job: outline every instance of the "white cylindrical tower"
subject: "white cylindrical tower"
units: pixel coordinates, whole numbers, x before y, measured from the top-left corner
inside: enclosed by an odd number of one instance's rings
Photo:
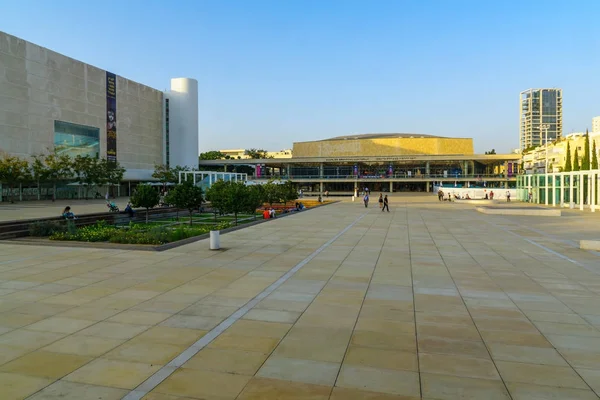
[[[170,165],[174,166],[178,165],[187,166],[197,170],[199,153],[198,150],[199,141],[198,124],[198,84],[197,80],[189,78],[173,78],[171,81],[171,89],[169,93],[170,105],[170,125],[169,129],[170,155]]]

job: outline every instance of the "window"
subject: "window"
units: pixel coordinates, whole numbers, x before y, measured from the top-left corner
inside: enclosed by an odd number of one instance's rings
[[[75,124],[62,121],[54,121],[54,148],[57,153],[62,154],[66,154],[73,158],[78,155],[98,158],[100,150],[99,143],[100,132],[99,128]]]

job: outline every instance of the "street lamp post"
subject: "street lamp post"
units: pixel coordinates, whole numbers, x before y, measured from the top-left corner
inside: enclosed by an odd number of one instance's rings
[[[548,196],[549,192],[548,173],[548,147],[547,136],[548,130],[551,126],[548,124],[541,124],[540,129],[544,131],[544,135],[545,155],[545,169],[544,171],[545,175],[544,179],[545,187],[545,205],[549,205]]]

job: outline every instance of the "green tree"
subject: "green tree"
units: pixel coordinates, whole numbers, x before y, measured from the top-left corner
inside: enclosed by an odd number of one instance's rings
[[[263,184],[263,192],[264,196],[263,201],[267,203],[271,206],[275,203],[279,203],[283,201],[282,194],[281,185],[276,183],[271,178],[267,183]]]
[[[199,158],[199,160],[214,160],[225,159],[226,157],[224,154],[219,151],[207,151],[209,152],[200,153]]]
[[[572,163],[570,147],[570,143],[568,141],[567,143],[566,153],[566,157],[565,164],[563,170],[565,172],[570,172],[573,170]]]
[[[216,222],[217,214],[225,214],[227,207],[227,201],[225,193],[226,189],[226,184],[223,180],[219,180],[213,183],[206,191],[206,200],[210,201],[212,210],[214,214]]]
[[[9,189],[9,201],[14,204],[13,193],[14,187],[31,179],[31,174],[28,161],[15,156],[4,155],[0,160],[0,183],[4,183],[8,185]]]
[[[594,140],[593,145],[592,154],[591,169],[595,170],[598,169],[598,159],[597,154],[596,143]]]
[[[581,170],[589,170],[590,168],[590,149],[589,134],[587,128],[586,131],[584,149],[584,153],[582,157],[581,168]]]
[[[258,149],[252,148],[253,149],[249,149],[245,150],[245,153],[252,159],[260,159],[275,158],[272,156],[268,156],[268,152],[266,150],[262,149]]]
[[[573,159],[573,165],[572,170],[574,171],[578,171],[580,170],[580,166],[578,152],[577,148],[576,147]]]
[[[175,184],[179,183],[179,172],[187,171],[191,170],[189,168],[177,165],[176,167],[172,168],[166,165],[155,165],[155,169],[152,175],[152,177],[158,180],[163,184],[163,189],[165,189],[166,185],[170,183]]]
[[[105,185],[107,184],[113,186],[119,185],[123,178],[125,170],[118,162],[114,161],[109,161],[103,158],[98,161],[98,178],[95,184],[98,185]]]
[[[58,183],[67,181],[73,178],[74,174],[73,170],[74,160],[67,155],[54,152],[44,156],[43,162],[47,169],[47,174],[45,178],[47,182],[51,183],[53,188],[52,201],[55,201],[56,197],[56,187]]]
[[[207,198],[211,203],[211,207],[218,209],[221,213],[234,214],[235,221],[236,225],[238,221],[238,214],[245,212],[249,212],[250,208],[255,204],[254,201],[258,202],[258,199],[254,197],[251,198],[251,193],[249,187],[242,182],[226,181],[219,180],[210,187],[207,191]],[[256,211],[255,207],[252,212]]]
[[[139,184],[136,188],[133,194],[130,199],[133,207],[141,207],[146,209],[146,223],[148,223],[149,215],[149,209],[154,207],[159,204],[160,197],[158,191],[153,187],[149,185],[143,184]]]
[[[254,185],[252,186],[247,186],[248,192],[245,203],[246,207],[246,212],[250,214],[254,215],[254,219],[256,219],[256,210],[260,208],[263,205],[264,193],[262,185]]]
[[[296,200],[298,197],[298,193],[295,186],[294,186],[292,182],[288,180],[284,184],[278,185],[280,186],[281,196],[282,201],[285,203]]]
[[[36,182],[37,186],[38,196],[38,200],[40,199],[41,189],[42,185],[40,184],[47,179],[48,173],[48,169],[44,161],[44,156],[40,155],[33,155],[33,161],[31,165],[32,178]]]
[[[193,210],[200,208],[204,200],[203,191],[201,187],[195,185],[190,181],[185,181],[173,188],[169,193],[166,200],[171,204],[178,208],[187,209],[189,213],[190,225],[193,225]]]
[[[496,153],[495,149],[491,149],[493,150],[487,151],[484,153],[487,155],[495,155]]]

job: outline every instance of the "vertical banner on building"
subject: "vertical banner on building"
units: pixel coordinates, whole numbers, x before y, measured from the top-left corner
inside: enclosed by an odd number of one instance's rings
[[[117,162],[117,125],[116,102],[116,75],[106,71],[106,84],[107,124],[107,147],[106,152],[108,161]]]
[[[513,164],[512,162],[508,162],[507,169],[507,175],[508,177],[512,177],[513,173]]]
[[[358,166],[355,164],[353,168],[353,173],[355,176],[358,175]]]
[[[255,169],[256,177],[256,178],[260,178],[261,176],[261,165],[259,164],[257,164]]]
[[[390,177],[393,176],[393,167],[391,163],[388,167],[388,174]]]

